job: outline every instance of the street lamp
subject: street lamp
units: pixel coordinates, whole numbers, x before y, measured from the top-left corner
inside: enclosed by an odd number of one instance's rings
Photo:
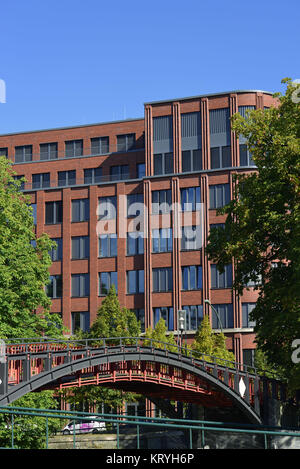
[[[223,333],[222,324],[220,317],[217,311],[211,303],[210,300],[206,299],[205,298],[204,303],[205,303],[209,305],[215,313],[217,317],[220,327],[221,333]]]
[[[180,347],[181,346],[182,348],[182,336],[183,332],[186,328],[186,311],[184,310],[178,310],[177,315],[178,329],[181,333]]]

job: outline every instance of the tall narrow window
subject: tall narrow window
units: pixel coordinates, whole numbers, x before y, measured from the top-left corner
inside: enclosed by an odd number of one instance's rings
[[[228,288],[232,287],[232,265],[230,264],[226,265],[225,268],[224,272],[220,273],[217,267],[217,265],[213,264],[211,266],[211,287],[217,289]]]
[[[89,296],[90,293],[89,274],[73,274],[71,277],[72,293],[72,297],[85,297]]]
[[[117,272],[113,271],[114,272],[103,272],[99,273],[99,295],[102,296],[107,295],[112,285],[114,285],[117,293],[118,289]]]
[[[62,201],[55,201],[53,202],[46,202],[45,207],[45,223],[48,224],[55,224],[62,223],[63,211]]]
[[[89,219],[89,199],[75,199],[73,200],[72,201],[72,222],[81,222],[88,221]]]

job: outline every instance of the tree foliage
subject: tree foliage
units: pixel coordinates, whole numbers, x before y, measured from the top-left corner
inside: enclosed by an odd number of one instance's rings
[[[61,320],[58,315],[49,315],[51,302],[46,293],[44,287],[49,281],[49,268],[52,262],[48,251],[55,245],[45,233],[37,239],[34,230],[34,225],[29,197],[24,195],[20,190],[21,182],[14,179],[14,172],[9,161],[4,157],[0,157],[0,337],[4,338],[13,337],[37,337],[43,334],[55,337],[62,335],[62,327]],[[36,314],[37,309],[41,309],[41,314]]]
[[[258,345],[272,365],[284,369],[286,378],[300,386],[300,367],[291,360],[293,340],[300,338],[300,189],[300,108],[299,99],[294,99],[300,89],[289,79],[283,79],[286,86],[285,95],[277,93],[278,105],[264,110],[253,110],[245,119],[239,114],[233,116],[232,123],[233,130],[238,134],[246,137],[252,157],[258,170],[246,175],[239,174],[235,176],[234,199],[217,213],[227,215],[225,230],[212,229],[207,249],[210,259],[217,263],[221,272],[234,258],[235,272],[234,288],[242,295],[245,286],[249,280],[257,283],[259,296],[251,318],[256,321],[255,333]]]
[[[156,325],[154,329],[148,327],[145,334],[146,341],[143,341],[143,345],[148,346],[152,344],[153,347],[163,349],[165,348],[165,344],[167,344],[166,348],[170,351],[176,352],[178,350],[176,342],[173,333],[167,333],[167,329],[165,321],[163,318],[160,318]]]

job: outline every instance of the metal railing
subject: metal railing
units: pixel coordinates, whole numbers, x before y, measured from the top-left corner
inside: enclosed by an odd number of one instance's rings
[[[169,436],[171,431],[178,430],[182,432],[182,442],[186,449],[199,449],[207,447],[208,436],[212,442],[212,432],[218,435],[222,433],[226,436],[228,448],[230,445],[230,438],[237,434],[241,444],[241,439],[246,436],[252,436],[260,437],[257,446],[263,449],[276,449],[286,437],[295,439],[294,443],[300,448],[300,428],[284,429],[280,427],[258,426],[247,424],[228,423],[215,421],[196,420],[135,416],[120,414],[90,413],[49,409],[40,409],[17,407],[0,407],[0,414],[10,418],[10,423],[5,425],[2,421],[0,444],[0,449],[15,449],[22,448],[22,444],[16,442],[16,434],[19,428],[18,417],[39,417],[45,419],[44,434],[42,449],[49,449],[49,439],[62,430],[56,430],[52,435],[49,429],[49,419],[56,419],[61,423],[66,420],[72,423],[73,448],[77,448],[76,441],[76,431],[75,424],[86,420],[92,416],[97,420],[105,423],[116,437],[116,449],[122,449],[122,440],[121,436],[124,425],[129,425],[135,429],[134,435],[136,443],[136,449],[141,449],[143,439],[147,434],[142,432],[151,429],[158,432],[167,431]],[[3,432],[6,428],[6,441],[4,443]],[[163,437],[160,432],[158,438]],[[293,443],[289,440],[289,446]],[[218,441],[215,434],[214,439]],[[243,445],[247,445],[247,440]],[[61,435],[60,439],[65,438]]]

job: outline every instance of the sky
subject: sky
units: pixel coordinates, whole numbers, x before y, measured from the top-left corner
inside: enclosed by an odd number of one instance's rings
[[[0,98],[0,134],[59,127],[79,125],[143,117],[145,102],[242,89],[249,89],[284,92],[282,78],[300,79],[299,27],[300,21],[300,0],[253,0],[246,2],[239,0],[216,0],[212,1],[194,0],[153,0],[149,2],[133,0],[58,0],[0,0],[1,41],[0,46],[0,83],[5,84],[5,102]]]

